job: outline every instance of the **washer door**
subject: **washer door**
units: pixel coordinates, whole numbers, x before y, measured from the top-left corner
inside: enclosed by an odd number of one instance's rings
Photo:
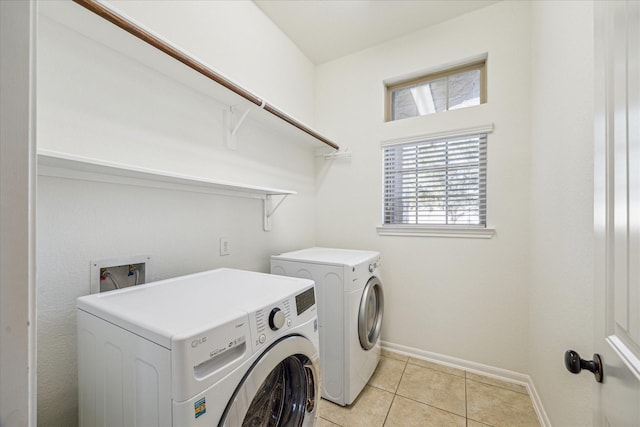
[[[381,282],[377,277],[373,276],[368,281],[364,289],[359,308],[358,317],[358,333],[361,346],[365,351],[373,348],[379,339],[383,317],[384,305],[384,296]]]
[[[316,350],[309,340],[301,336],[288,336],[271,345],[251,367],[237,388],[220,421],[218,426],[241,427],[272,427],[283,426],[290,427],[313,426],[319,397],[319,358]]]

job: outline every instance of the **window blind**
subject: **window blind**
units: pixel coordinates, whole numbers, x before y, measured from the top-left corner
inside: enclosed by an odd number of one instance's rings
[[[419,141],[387,146],[383,147],[384,183],[384,224],[433,225],[457,225],[486,227],[486,179],[487,157],[487,133]]]

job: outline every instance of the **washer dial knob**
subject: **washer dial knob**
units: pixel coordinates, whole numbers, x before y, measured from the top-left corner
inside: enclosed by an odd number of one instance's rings
[[[281,329],[285,322],[285,315],[280,309],[276,307],[271,312],[269,316],[269,325],[271,329],[275,331]]]

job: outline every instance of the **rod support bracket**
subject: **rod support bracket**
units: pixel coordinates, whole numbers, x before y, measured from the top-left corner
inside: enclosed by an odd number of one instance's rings
[[[237,108],[231,106],[227,109],[223,109],[223,137],[225,145],[229,148],[235,150],[237,147],[236,135],[245,120],[254,107],[249,106],[239,116],[235,124],[233,124]],[[259,108],[264,109],[267,101],[262,100]]]

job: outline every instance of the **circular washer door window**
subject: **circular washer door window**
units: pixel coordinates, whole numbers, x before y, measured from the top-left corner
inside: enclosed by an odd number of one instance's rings
[[[318,358],[316,353],[314,361],[304,354],[314,354],[310,342],[299,336],[292,336],[281,339],[271,346],[253,365],[236,390],[220,421],[219,426],[234,427],[301,427],[312,426],[317,405],[319,385],[316,380],[318,372]]]
[[[256,427],[301,426],[307,411],[306,407],[308,386],[303,362],[299,357],[291,356],[274,368],[262,384],[252,402],[242,423],[242,427]]]
[[[381,281],[375,276],[369,279],[364,289],[359,308],[358,319],[358,333],[361,346],[365,351],[373,348],[379,339],[383,317],[384,305],[384,298]]]

